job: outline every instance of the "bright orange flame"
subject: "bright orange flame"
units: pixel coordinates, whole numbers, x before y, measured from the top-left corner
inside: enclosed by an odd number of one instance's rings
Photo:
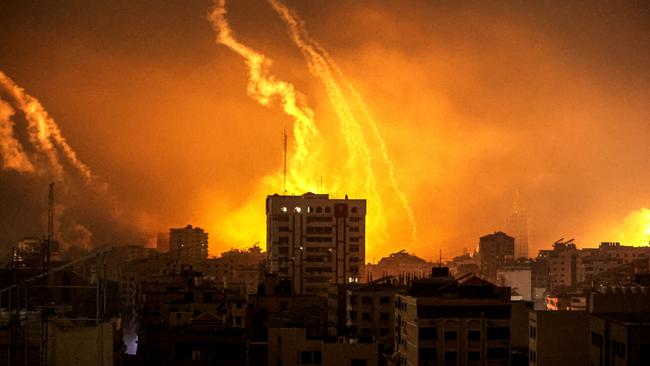
[[[624,244],[641,245],[650,245],[650,209],[644,207],[638,210],[636,210],[627,215],[623,222],[623,224],[615,230],[619,237],[620,242]]]
[[[355,88],[346,78],[329,53],[312,38],[307,31],[302,20],[296,14],[292,12],[278,0],[269,0],[272,6],[276,10],[288,27],[293,41],[301,50],[308,60],[312,73],[320,79],[326,86],[331,102],[334,106],[341,121],[351,125],[351,128],[344,128],[344,133],[352,133],[352,139],[347,143],[362,151],[365,159],[365,168],[371,178],[367,180],[367,193],[373,201],[376,200],[380,214],[379,222],[385,226],[385,218],[383,217],[380,196],[376,194],[377,190],[371,165],[370,150],[363,136],[361,124],[357,120],[352,112],[352,109],[336,79],[340,79],[346,86],[354,101],[368,124],[378,144],[382,160],[387,167],[390,183],[407,215],[411,228],[412,245],[417,241],[417,225],[412,207],[398,184],[395,171],[395,167],[390,157],[383,137],[365,102]],[[372,201],[368,204],[372,205]]]
[[[406,197],[398,185],[394,165],[390,159],[386,145],[376,123],[360,95],[347,80],[327,52],[309,37],[300,20],[279,2],[270,0],[272,6],[288,26],[291,39],[304,55],[310,72],[322,82],[339,124],[340,131],[347,147],[344,169],[333,176],[328,176],[327,182],[317,190],[316,180],[325,171],[321,155],[323,141],[317,128],[314,113],[304,102],[305,98],[290,83],[278,79],[269,72],[272,61],[266,56],[242,43],[237,39],[226,18],[225,0],[218,0],[209,17],[217,36],[217,42],[226,46],[243,58],[248,68],[248,95],[262,105],[268,106],[275,98],[281,101],[282,110],[294,120],[293,138],[294,148],[288,162],[287,191],[295,193],[314,191],[336,192],[344,191],[354,196],[368,199],[368,226],[366,246],[372,252],[376,245],[380,247],[388,240],[387,225],[382,196],[379,192],[377,177],[373,164],[373,155],[364,132],[364,122],[368,124],[372,135],[378,144],[380,159],[387,167],[389,183],[397,193],[397,198],[405,210],[410,223],[413,243],[416,237],[416,226],[414,214]],[[221,221],[218,230],[222,238],[245,244],[256,236],[250,236],[251,222],[264,222],[263,197],[281,187],[282,175],[278,172],[264,177],[249,201],[234,212],[219,212],[217,220]],[[257,237],[265,237],[261,231]]]

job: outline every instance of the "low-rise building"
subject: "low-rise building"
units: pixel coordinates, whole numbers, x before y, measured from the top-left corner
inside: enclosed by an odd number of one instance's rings
[[[588,366],[588,334],[589,314],[583,311],[531,311],[529,321],[529,366],[580,365]]]
[[[269,349],[267,366],[284,365],[307,365],[340,366],[346,365],[357,366],[379,365],[379,348],[377,343],[348,343],[328,342],[322,339],[308,337],[304,328],[281,328],[271,327],[269,331]]]
[[[589,318],[589,330],[590,334],[589,357],[590,365],[597,366],[632,365],[650,365],[650,313],[638,313],[636,314],[592,314]]]
[[[395,309],[394,304],[396,294],[405,292],[406,288],[402,286],[398,286],[391,283],[389,278],[382,282],[377,282],[371,283],[347,290],[347,299],[346,303],[347,317],[347,326],[349,330],[349,337],[352,339],[364,339],[371,340],[382,344],[386,353],[393,354],[393,348],[395,324]]]
[[[396,294],[395,310],[396,332],[395,336],[396,352],[393,362],[397,365],[430,365],[443,364],[466,365],[510,365],[510,322],[511,310],[509,289],[498,287],[475,276],[460,282],[450,278],[448,268],[434,267],[430,278],[414,281],[412,287],[404,294]]]
[[[499,286],[510,287],[513,300],[532,301],[532,282],[530,265],[522,263],[523,264],[514,264],[502,266],[497,269],[497,283]]]

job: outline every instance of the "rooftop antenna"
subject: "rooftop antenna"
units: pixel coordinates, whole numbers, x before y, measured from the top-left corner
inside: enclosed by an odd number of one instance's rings
[[[442,267],[442,251],[443,250],[439,249],[439,267]]]
[[[283,173],[283,191],[286,196],[287,191],[286,186],[287,165],[287,138],[286,129],[284,129],[283,132],[283,149],[284,153],[283,162],[284,166]]]

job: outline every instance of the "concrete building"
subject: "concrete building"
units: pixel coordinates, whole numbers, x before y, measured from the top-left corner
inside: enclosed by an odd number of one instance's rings
[[[481,270],[483,277],[492,283],[496,283],[497,279],[497,269],[514,259],[514,238],[502,232],[496,232],[493,234],[485,235],[480,238],[479,247]]]
[[[596,366],[635,365],[650,365],[650,314],[646,313],[638,314],[592,314],[589,318],[589,332],[590,336],[589,357],[590,365]]]
[[[377,343],[341,343],[327,342],[321,339],[314,339],[307,336],[304,328],[279,328],[271,327],[269,331],[269,348],[267,365],[271,366],[284,365],[307,365],[340,366],[346,365],[355,366],[370,366],[379,364],[379,355]]]
[[[327,296],[328,284],[358,283],[363,272],[365,257],[365,230],[366,200],[359,199],[330,199],[328,194],[307,193],[301,196],[272,195],[267,197],[266,203],[267,225],[267,245],[269,270],[292,281],[295,292],[301,294],[316,294]]]
[[[170,239],[169,239],[170,251],[179,250],[181,256],[180,261],[186,264],[190,264],[195,263],[208,257],[208,234],[201,228],[189,225],[184,228],[171,228],[170,231]]]
[[[327,332],[329,336],[336,337],[343,337],[348,335],[347,326],[347,293],[348,289],[352,289],[362,285],[356,284],[330,284],[328,288],[328,309]]]
[[[555,289],[565,287],[569,287],[577,285],[578,281],[578,277],[579,251],[571,240],[565,242],[559,241],[553,244],[553,250],[546,252],[547,256],[547,265],[549,276],[549,281],[550,289]]]
[[[396,329],[395,334],[396,353],[393,362],[398,365],[510,365],[510,322],[511,310],[509,289],[496,287],[492,284],[477,277],[472,277],[460,283],[449,276],[448,268],[433,268],[431,278],[413,281],[413,287],[404,294],[397,294],[395,302]]]
[[[121,322],[119,318],[114,318],[103,320],[96,324],[94,319],[88,320],[76,320],[65,317],[51,316],[46,324],[48,330],[47,349],[47,364],[54,366],[85,365],[120,365],[123,351],[121,336]],[[19,342],[12,338],[9,314],[3,311],[0,315],[0,361],[1,365],[40,365],[41,347],[42,343],[41,334],[41,314],[34,312],[26,312],[22,314],[23,330]],[[12,350],[12,341],[14,345]]]
[[[589,313],[577,311],[531,311],[529,321],[529,366],[584,365],[589,365],[588,348]]]
[[[524,264],[513,264],[511,265],[503,266],[497,269],[497,285],[504,287],[510,287],[513,299],[514,300],[532,301],[532,287],[531,270],[530,265]]]
[[[393,354],[393,348],[395,324],[395,309],[394,304],[396,294],[406,292],[406,287],[394,285],[389,282],[383,283],[372,283],[360,286],[356,288],[347,290],[346,311],[347,309],[347,326],[349,330],[349,336],[351,339],[366,340],[371,340],[382,344],[385,351],[389,354]]]

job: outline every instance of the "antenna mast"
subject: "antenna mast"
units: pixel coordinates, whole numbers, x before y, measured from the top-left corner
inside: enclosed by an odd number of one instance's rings
[[[283,180],[283,191],[285,195],[287,192],[286,185],[287,165],[287,137],[286,130],[287,129],[283,130],[283,143],[284,159]]]

